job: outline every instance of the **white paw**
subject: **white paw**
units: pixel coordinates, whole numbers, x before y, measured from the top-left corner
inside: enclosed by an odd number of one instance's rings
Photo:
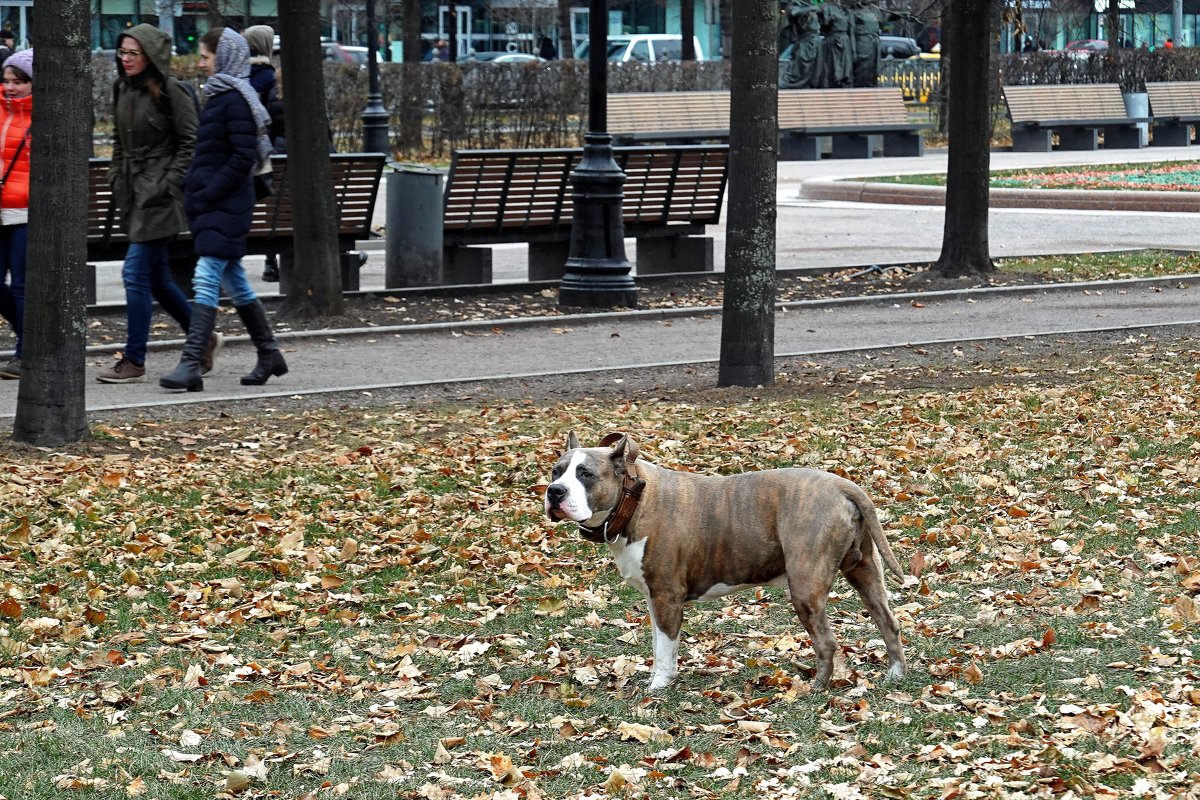
[[[663,690],[671,684],[675,676],[673,675],[653,675],[647,688],[649,692],[657,692]]]
[[[904,666],[900,664],[893,664],[890,668],[885,678],[885,682],[897,682],[903,679],[906,674],[906,670]]]

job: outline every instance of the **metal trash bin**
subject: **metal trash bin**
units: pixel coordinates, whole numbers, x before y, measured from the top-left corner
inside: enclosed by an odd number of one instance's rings
[[[440,285],[443,281],[443,188],[446,174],[443,170],[412,164],[393,164],[387,179],[385,241],[386,245],[385,288]]]

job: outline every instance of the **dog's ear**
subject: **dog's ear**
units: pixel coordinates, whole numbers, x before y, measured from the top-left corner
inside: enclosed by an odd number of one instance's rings
[[[574,431],[570,431],[568,435],[566,446],[567,450],[577,449],[581,447],[580,443]]]
[[[638,446],[627,434],[613,433],[605,437],[601,444],[612,444],[611,459],[620,470],[624,471],[631,467],[638,457],[640,450]]]

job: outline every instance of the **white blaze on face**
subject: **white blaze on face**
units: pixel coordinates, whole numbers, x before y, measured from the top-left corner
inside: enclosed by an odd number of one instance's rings
[[[567,492],[565,499],[557,507],[572,520],[576,522],[584,522],[593,516],[595,512],[591,509],[585,488],[576,475],[577,467],[586,460],[586,454],[581,450],[574,454],[562,476],[553,482],[551,486],[557,485],[566,488]],[[546,504],[549,512],[549,500],[547,495]]]

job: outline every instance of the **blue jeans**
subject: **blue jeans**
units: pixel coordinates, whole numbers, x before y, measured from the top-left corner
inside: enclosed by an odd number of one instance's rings
[[[23,348],[23,331],[25,296],[27,224],[0,226],[0,314],[13,328],[16,336],[15,357],[21,359]]]
[[[157,300],[164,310],[179,323],[186,334],[190,320],[190,306],[186,296],[174,281],[169,268],[168,247],[169,240],[165,238],[148,242],[130,243],[122,270],[122,278],[125,290],[127,314],[127,340],[123,353],[124,357],[139,366],[144,365],[153,309],[153,301]]]
[[[193,278],[193,287],[196,304],[218,307],[222,284],[235,307],[252,303],[258,298],[249,282],[240,259],[224,259],[212,256],[202,256],[198,259]]]

